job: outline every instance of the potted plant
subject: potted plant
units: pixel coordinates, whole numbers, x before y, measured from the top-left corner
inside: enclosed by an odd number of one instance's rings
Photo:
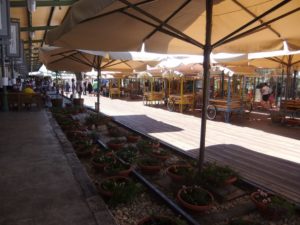
[[[123,160],[128,163],[133,163],[135,161],[137,154],[137,150],[136,148],[132,146],[127,146],[129,147],[122,148],[122,150],[121,150],[116,153],[117,157],[121,158]]]
[[[126,203],[131,201],[140,193],[141,189],[141,185],[130,180],[129,178],[121,176],[111,176],[113,177],[108,177],[102,180],[102,181],[99,186],[99,192],[104,196],[109,198],[109,204],[113,206],[115,206],[120,203]]]
[[[77,141],[74,146],[75,148],[76,154],[81,157],[89,156],[92,153],[96,151],[97,147],[98,146],[93,145],[92,140],[79,140],[81,141]]]
[[[144,139],[138,141],[137,146],[138,150],[144,153],[149,153],[152,149],[152,143],[146,140],[142,140]]]
[[[110,136],[115,138],[124,136],[124,133],[117,127],[110,127],[108,130],[108,132]]]
[[[193,172],[193,168],[191,166],[187,165],[173,165],[169,167],[168,167],[166,171],[166,172],[174,182],[180,182],[184,181],[187,176]]]
[[[132,170],[133,168],[132,169],[131,165],[121,163],[120,161],[115,161],[111,163],[104,167],[104,172],[109,175],[112,176],[118,175],[121,176],[128,176]]]
[[[293,204],[278,196],[272,195],[268,193],[265,191],[259,189],[255,192],[253,192],[250,196],[251,200],[253,201],[261,215],[265,218],[271,220],[279,220],[285,217],[289,217],[293,214],[295,210],[295,206]]]
[[[129,134],[126,136],[127,142],[131,143],[135,143],[138,142],[139,138],[140,140],[140,136],[136,134],[130,133],[132,134]]]
[[[170,156],[169,152],[168,152],[161,148],[153,148],[149,153],[151,156],[164,161],[165,160],[169,158]]]
[[[206,190],[198,186],[193,186],[187,187],[183,186],[178,192],[177,195],[177,199],[182,206],[190,210],[198,212],[203,212],[209,210],[212,206],[214,199],[212,194]]]
[[[107,143],[108,148],[116,151],[121,149],[125,144],[124,140],[117,139],[113,139],[108,142]]]
[[[220,187],[234,183],[236,181],[238,176],[237,173],[227,166],[221,166],[217,165],[214,161],[214,163],[208,163],[203,169],[200,176],[203,183],[208,186],[216,187]]]
[[[99,153],[95,155],[92,159],[92,165],[98,170],[102,171],[104,168],[106,166],[114,162],[115,161],[115,157],[114,159],[113,155],[103,154]]]
[[[138,160],[137,165],[138,167],[143,173],[148,174],[155,174],[159,172],[160,172],[162,165],[161,166],[161,161],[155,158],[150,157],[146,157]]]
[[[173,218],[165,216],[148,216],[140,220],[137,224],[138,225],[179,225],[180,223],[181,222],[176,222],[178,221],[173,219]]]
[[[160,143],[158,139],[153,139],[152,142],[152,147],[155,148],[159,148],[160,147]]]
[[[102,125],[104,125],[108,122],[108,118],[107,117],[100,114],[88,114],[90,115],[85,118],[85,125],[89,127],[90,129],[94,124],[94,127]]]

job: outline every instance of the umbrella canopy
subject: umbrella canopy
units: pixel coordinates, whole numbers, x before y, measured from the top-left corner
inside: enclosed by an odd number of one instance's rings
[[[82,72],[91,71],[94,67],[96,70],[98,66],[97,57],[103,57],[100,67],[102,70],[115,71],[119,71],[125,73],[131,73],[137,70],[141,71],[146,69],[147,63],[152,65],[157,64],[157,60],[159,60],[164,56],[155,54],[140,53],[118,52],[104,52],[98,51],[76,50],[71,50],[63,48],[57,47],[45,47],[40,49],[39,56],[41,60],[49,70],[57,71],[58,70],[77,72]]]
[[[300,51],[278,51],[274,52],[266,52],[258,54],[255,53],[249,54],[248,59],[249,57],[249,64],[259,67],[268,68],[273,68],[277,69],[278,68],[289,67],[295,69],[299,69],[300,63]]]
[[[85,63],[79,60],[89,61],[93,60],[93,56],[88,54],[84,55],[77,51],[69,50],[57,47],[44,47],[40,49],[39,53],[39,57],[41,61],[46,67],[48,70],[57,71],[65,71],[80,72],[84,72],[91,71],[93,67],[91,63]]]
[[[48,32],[46,42],[53,45],[71,48],[96,49],[115,51],[134,51],[141,48],[143,41],[147,51],[175,53],[200,53],[204,47],[205,33],[205,4],[205,0],[174,0],[170,1],[162,0],[80,0],[74,4],[63,22],[59,27]],[[287,40],[290,46],[300,49],[300,34],[297,29],[300,18],[300,0],[274,0],[270,1],[262,0],[235,0],[231,1],[215,0],[213,9],[212,28],[212,44],[215,51],[230,52],[252,52],[282,48],[282,40]]]

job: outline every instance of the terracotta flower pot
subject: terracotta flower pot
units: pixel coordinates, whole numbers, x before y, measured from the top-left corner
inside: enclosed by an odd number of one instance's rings
[[[212,203],[214,199],[212,194],[209,192],[199,187],[185,187],[180,189],[177,194],[177,199],[182,206],[192,211],[199,212],[203,212],[208,210],[212,207]],[[197,205],[192,204],[186,201],[182,198],[182,193],[187,190],[188,191],[192,189],[200,189],[206,192],[209,196],[210,200],[211,200],[209,204]]]
[[[117,176],[122,176],[126,177],[129,176],[129,175],[133,169],[132,165],[131,167],[130,165],[127,169],[123,169],[119,171],[110,171],[110,166],[111,166],[110,164],[104,167],[104,172],[110,175]]]
[[[141,163],[143,162],[138,162],[137,164],[139,169],[143,172],[141,173],[150,174],[154,174],[159,173],[161,169],[161,165],[148,165]]]
[[[164,152],[162,153],[161,153],[156,150],[151,152],[150,151],[150,155],[155,158],[159,159],[163,161],[167,160],[170,156],[169,154],[162,154],[165,153],[166,152],[162,151],[160,152]]]
[[[120,150],[123,146],[124,148],[125,143],[116,143],[108,142],[107,144],[108,148],[116,151]]]
[[[236,176],[232,176],[234,177],[231,177],[226,180],[225,180],[224,184],[226,185],[230,185],[236,182],[237,181],[237,177]]]
[[[129,178],[121,176],[113,176],[105,178],[104,178],[100,184],[98,189],[101,195],[108,197],[112,197],[113,195],[113,191],[111,190],[106,190],[103,188],[103,184],[106,182],[111,180],[112,181],[117,181],[115,182],[122,181],[129,182]]]
[[[97,162],[92,159],[91,161],[93,166],[99,171],[103,171],[105,166],[106,166],[110,163],[108,162]],[[113,161],[114,159],[113,155],[110,155],[106,154],[105,157],[108,157],[112,159]]]
[[[131,143],[135,143],[139,140],[140,136],[134,135],[130,135],[125,138],[127,138],[127,142]]]
[[[169,175],[172,180],[172,181],[176,182],[180,182],[184,181],[185,177],[184,175],[181,175],[175,172],[176,169],[184,168],[185,169],[192,169],[192,167],[188,165],[173,165],[169,167],[168,167],[166,171],[167,175]]]

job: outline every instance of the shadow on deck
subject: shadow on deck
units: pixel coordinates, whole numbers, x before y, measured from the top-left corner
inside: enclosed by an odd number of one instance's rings
[[[134,124],[134,129],[144,133],[155,133],[172,132],[176,132],[184,130],[180,128],[163,122],[161,121],[156,120],[145,115],[129,115],[127,116],[114,116],[115,120],[124,124]]]
[[[216,161],[221,164],[228,165],[234,169],[244,178],[249,181],[266,189],[282,195],[299,204],[300,202],[300,164],[295,163],[290,161],[274,157],[264,154],[239,146],[231,144],[223,144],[206,147],[205,157],[207,161]],[[196,158],[198,157],[198,149],[197,149],[187,151],[188,154]]]

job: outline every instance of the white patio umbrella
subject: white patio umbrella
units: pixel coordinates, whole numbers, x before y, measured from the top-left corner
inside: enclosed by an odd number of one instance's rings
[[[85,50],[71,50],[63,48],[57,47],[45,47],[40,49],[39,56],[41,60],[49,70],[58,71],[60,70],[76,72],[91,71],[93,67],[97,72],[97,88],[98,92],[97,97],[97,107],[99,107],[100,98],[99,93],[99,89],[101,74],[101,70],[114,71],[125,73],[132,73],[136,71],[141,71],[146,70],[148,64],[154,65],[158,63],[158,61],[165,56],[161,54],[148,53],[144,52],[108,52]]]
[[[204,159],[206,123],[206,110],[207,104],[210,58],[211,52],[250,52],[279,49],[282,47],[282,40],[287,40],[290,46],[300,48],[300,34],[296,28],[300,19],[300,0],[275,0],[271,1],[259,0],[230,0],[155,0],[80,0],[74,4],[60,27],[48,32],[46,42],[52,45],[56,45],[65,47],[115,51],[127,51],[140,49],[144,42],[148,51],[168,53],[204,53],[204,75],[203,98],[199,162],[200,170]]]

